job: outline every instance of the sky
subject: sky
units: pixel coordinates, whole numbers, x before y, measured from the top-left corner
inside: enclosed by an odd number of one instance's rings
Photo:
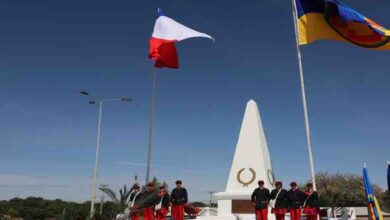
[[[210,34],[216,39],[215,43],[207,39],[189,39],[177,44],[181,69],[158,69],[152,174],[172,186],[175,179],[182,179],[192,201],[208,199],[207,191],[224,191],[226,184],[246,104],[251,98],[258,103],[276,177],[286,183],[295,180],[303,183],[310,179],[310,175],[292,17],[290,4],[283,0],[212,0],[183,1],[179,0],[154,1],[104,0],[64,1],[38,0],[2,0],[0,6],[0,200],[16,197],[37,196],[75,201],[86,201],[90,198],[95,151],[98,108],[87,103],[94,98],[133,97],[133,103],[117,102],[105,103],[103,109],[98,184],[108,184],[115,190],[132,183],[136,174],[141,182],[145,179],[148,118],[150,106],[152,61],[148,60],[148,43],[156,17],[156,8],[161,8],[166,15],[199,31]],[[390,98],[389,52],[367,50],[340,42],[320,41],[303,47],[302,52],[314,158],[316,172],[349,173],[361,175],[363,162],[367,162],[371,181],[385,188],[385,162],[390,159]],[[390,27],[389,2],[384,0],[345,0],[347,4],[384,26]],[[79,90],[89,91],[92,97],[80,96]]]

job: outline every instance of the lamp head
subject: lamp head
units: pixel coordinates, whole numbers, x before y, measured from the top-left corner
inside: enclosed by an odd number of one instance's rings
[[[84,95],[88,96],[90,94],[88,92],[84,91],[80,91],[81,96],[82,95]]]
[[[132,98],[128,97],[124,97],[119,100],[123,101],[130,102],[132,101]]]

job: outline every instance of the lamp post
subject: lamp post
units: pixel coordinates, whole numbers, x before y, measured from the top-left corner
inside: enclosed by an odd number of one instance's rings
[[[99,115],[98,120],[97,137],[96,146],[95,163],[93,177],[93,181],[92,190],[91,201],[90,216],[92,219],[94,212],[94,205],[96,197],[96,189],[97,173],[99,156],[100,138],[101,125],[102,113],[103,103],[107,102],[116,101],[120,101],[131,102],[133,98],[125,97],[121,97],[123,98],[103,99],[92,100],[88,103],[93,105],[98,103],[99,107]],[[81,96],[82,95],[89,96],[89,92],[84,91],[80,91]]]
[[[207,191],[208,194],[209,192],[209,205],[211,209],[212,206],[212,195],[216,192],[214,191]]]

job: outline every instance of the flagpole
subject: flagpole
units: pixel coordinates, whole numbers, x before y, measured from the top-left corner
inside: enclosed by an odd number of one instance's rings
[[[152,145],[153,131],[153,126],[155,107],[156,87],[156,69],[157,68],[153,67],[152,74],[152,88],[151,101],[151,105],[149,119],[149,124],[148,139],[148,143],[147,162],[146,181],[146,184],[148,184],[150,180],[151,168]]]
[[[295,0],[292,0],[293,18],[294,22],[295,36],[296,40],[297,56],[299,68],[300,77],[301,89],[302,100],[304,113],[305,124],[306,134],[306,138],[309,156],[311,175],[312,182],[313,186],[313,189],[316,190],[315,171],[314,166],[314,162],[312,153],[311,140],[310,133],[309,120],[307,106],[305,89],[304,78],[302,62],[300,46],[299,45],[299,32],[297,20],[298,16],[297,15],[297,9],[296,5]]]

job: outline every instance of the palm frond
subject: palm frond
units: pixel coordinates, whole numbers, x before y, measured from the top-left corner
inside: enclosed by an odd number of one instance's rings
[[[127,191],[123,196],[123,200],[125,203],[128,199],[131,193],[131,191]]]
[[[119,195],[120,201],[123,197],[123,192],[121,188],[119,191]]]
[[[120,202],[117,197],[115,192],[111,189],[106,187],[99,187],[100,190],[110,197],[110,198],[113,202],[117,204],[120,203]]]

